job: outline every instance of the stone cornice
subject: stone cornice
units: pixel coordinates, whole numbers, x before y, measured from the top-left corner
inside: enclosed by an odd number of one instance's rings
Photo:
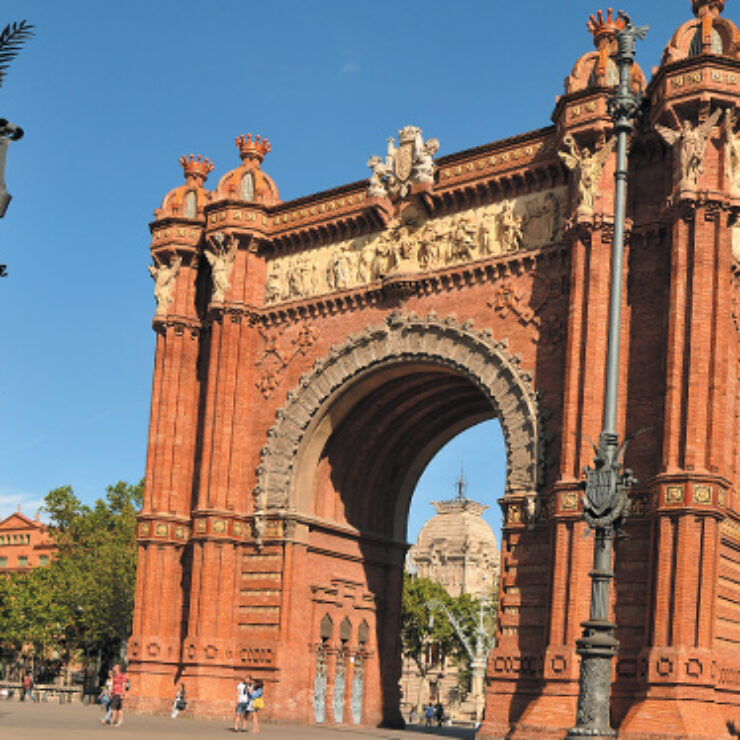
[[[204,327],[203,323],[199,319],[173,314],[155,314],[152,320],[152,327],[155,332],[165,335],[168,328],[173,328],[176,335],[181,336],[189,331],[191,338],[197,338],[200,334]]]

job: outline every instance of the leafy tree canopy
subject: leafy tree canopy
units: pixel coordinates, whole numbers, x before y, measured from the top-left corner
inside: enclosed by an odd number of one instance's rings
[[[143,498],[143,481],[135,485],[120,482],[107,488],[105,500],[99,499],[92,507],[82,504],[69,486],[53,489],[44,499],[44,509],[49,515],[51,532],[58,546],[58,552],[49,565],[0,579],[0,639],[4,646],[16,649],[31,643],[38,657],[55,651],[68,657],[78,650],[88,654],[100,651],[112,657],[127,639],[131,630],[136,572],[136,517]]]

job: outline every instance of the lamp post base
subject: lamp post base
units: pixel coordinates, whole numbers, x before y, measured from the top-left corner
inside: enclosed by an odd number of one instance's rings
[[[619,643],[614,636],[615,625],[607,620],[592,619],[583,623],[584,635],[577,643],[577,652],[582,657],[577,715],[577,725],[568,732],[566,740],[578,738],[614,738],[618,734],[610,727],[610,691],[612,667],[612,660],[618,652]]]

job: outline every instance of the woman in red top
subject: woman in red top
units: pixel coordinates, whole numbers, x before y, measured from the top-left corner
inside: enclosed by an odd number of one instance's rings
[[[120,665],[116,664],[113,669],[112,684],[111,692],[112,698],[110,707],[113,711],[111,724],[116,725],[121,725],[123,721],[123,696],[129,687],[127,675],[122,672]]]

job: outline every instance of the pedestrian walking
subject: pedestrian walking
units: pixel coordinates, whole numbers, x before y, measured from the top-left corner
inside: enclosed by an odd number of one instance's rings
[[[444,710],[443,706],[441,702],[437,702],[434,712],[435,719],[438,727],[442,727],[444,719]]]
[[[237,701],[234,718],[234,731],[238,732],[242,729],[246,732],[246,714],[250,699],[248,685],[252,682],[248,677],[241,680],[237,685]]]
[[[108,676],[104,687],[99,697],[99,701],[105,710],[105,714],[101,722],[103,724],[109,724],[111,719],[112,713],[111,705],[112,699],[112,681],[113,673],[112,670],[108,672]]]
[[[23,687],[21,697],[21,701],[25,701],[26,696],[30,697],[30,698],[34,703],[36,700],[32,692],[33,685],[33,681],[31,676],[28,672],[24,677],[23,682]]]
[[[183,683],[181,683],[173,701],[171,716],[172,720],[176,718],[179,712],[184,710],[187,706],[185,687]]]
[[[122,670],[120,665],[116,664],[113,669],[112,676],[112,687],[111,691],[112,697],[111,704],[112,716],[109,724],[119,726],[123,723],[123,703],[124,695],[130,688],[130,683],[128,677]]]
[[[424,712],[425,722],[425,726],[430,727],[432,726],[432,722],[434,717],[435,710],[431,700],[425,708]]]

